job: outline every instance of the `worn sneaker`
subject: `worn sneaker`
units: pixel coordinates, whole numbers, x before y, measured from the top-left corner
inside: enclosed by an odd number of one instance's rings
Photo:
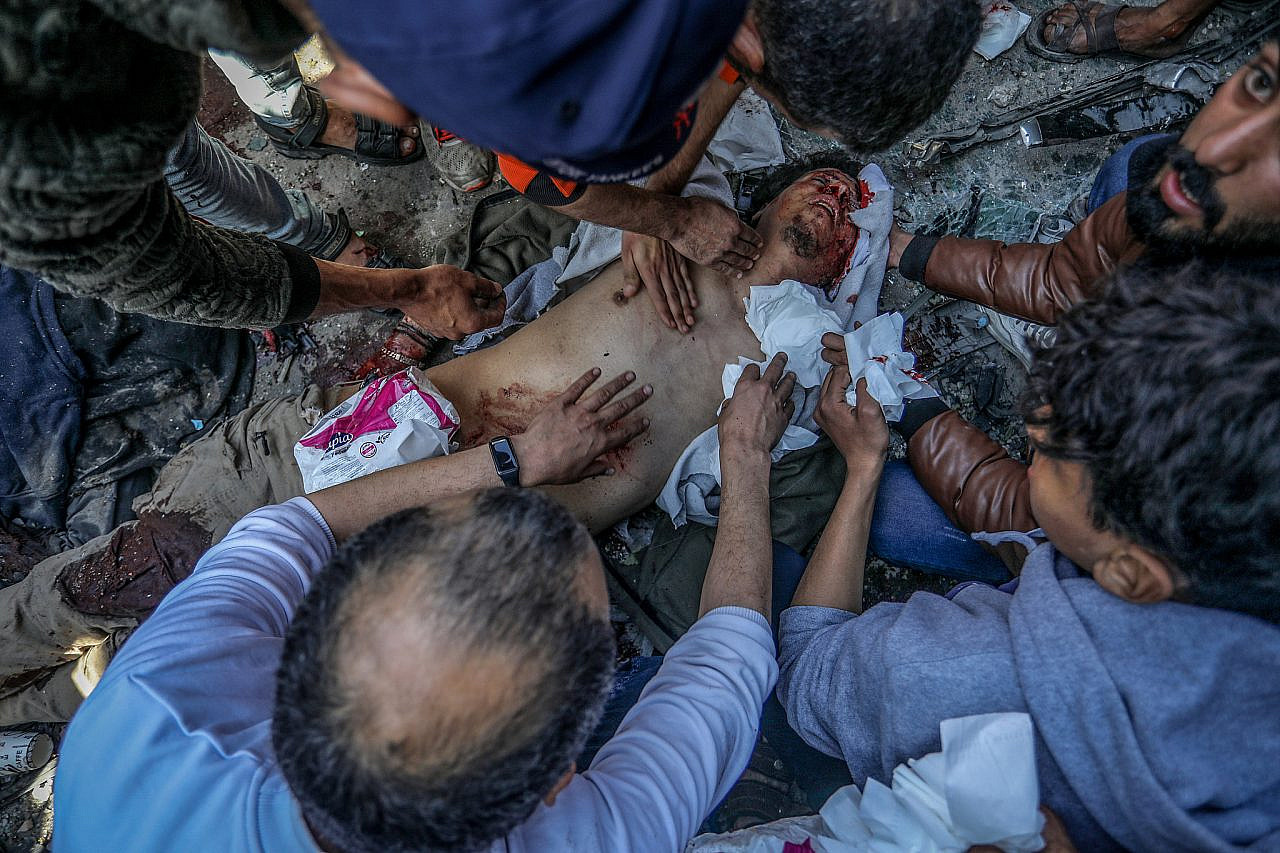
[[[463,140],[447,130],[428,124],[429,135],[425,143],[429,160],[440,176],[448,185],[459,191],[466,193],[475,192],[489,185],[496,165],[493,153]]]
[[[980,312],[987,322],[983,327],[1007,350],[1012,354],[1029,370],[1033,359],[1033,349],[1045,348],[1052,345],[1056,337],[1057,331],[1055,327],[1037,324],[1018,318],[1003,314],[985,306],[978,306]]]

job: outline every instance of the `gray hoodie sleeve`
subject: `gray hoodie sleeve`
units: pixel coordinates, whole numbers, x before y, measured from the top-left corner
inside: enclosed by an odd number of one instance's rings
[[[812,747],[845,760],[857,784],[872,776],[885,782],[898,762],[940,749],[939,723],[944,719],[971,714],[1026,710],[1015,674],[1007,620],[1010,595],[988,587],[972,587],[961,592],[954,601],[927,593],[917,593],[908,602],[879,604],[861,615],[824,607],[792,607],[781,613],[779,642],[780,668],[778,694],[792,726]]]
[[[166,156],[195,115],[201,88],[199,58],[148,39],[79,0],[16,0],[0,10],[0,191],[0,263],[36,272],[62,291],[101,299],[117,310],[199,325],[267,327],[306,316],[319,298],[319,276],[314,262],[297,250],[264,238],[202,225],[193,221],[167,187],[162,174]]]

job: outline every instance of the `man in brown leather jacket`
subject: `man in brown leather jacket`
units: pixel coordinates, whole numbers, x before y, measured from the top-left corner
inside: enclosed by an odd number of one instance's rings
[[[1058,244],[1006,244],[993,240],[914,236],[896,228],[891,236],[890,265],[929,288],[1040,324],[1054,324],[1066,308],[1094,296],[1115,268],[1134,263],[1181,264],[1193,258],[1224,264],[1276,270],[1280,280],[1280,43],[1272,41],[1223,85],[1180,137],[1162,136],[1135,140],[1105,164],[1090,197],[1090,214]],[[1039,526],[1029,507],[1027,467],[936,399],[910,406],[898,428],[908,440],[908,462],[921,485],[955,525],[965,532],[1031,531]],[[1019,571],[1026,549],[1008,542],[994,549],[1011,571]],[[843,364],[842,340],[828,335],[827,361]]]

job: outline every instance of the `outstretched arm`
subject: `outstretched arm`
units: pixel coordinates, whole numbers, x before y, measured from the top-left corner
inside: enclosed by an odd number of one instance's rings
[[[938,291],[1041,324],[1054,324],[1062,313],[1075,304],[1096,295],[1098,285],[1123,261],[1132,260],[1142,249],[1129,228],[1125,211],[1125,193],[1119,194],[1081,222],[1058,244],[1021,243],[1007,244],[993,240],[964,239],[953,237],[932,238],[910,235],[894,226],[890,240],[890,265],[898,265],[902,274]]]
[[[699,615],[704,615],[722,606],[750,607],[768,619],[771,611],[772,570],[768,488],[772,448],[778,442],[795,408],[789,397],[796,381],[794,373],[784,373],[786,354],[778,353],[761,376],[758,367],[750,364],[743,372],[720,417],[718,427],[722,476],[721,512],[716,539],[703,587]]]
[[[789,399],[795,375],[782,373],[786,357],[779,355],[761,375],[756,366],[747,367],[719,420],[724,489],[718,538],[705,581],[700,619],[670,648],[660,668],[613,738],[600,750],[588,771],[574,778],[549,809],[539,810],[506,840],[512,852],[554,849],[608,850],[620,853],[679,853],[715,805],[723,798],[745,767],[757,740],[761,708],[777,677],[774,647],[766,616],[770,607],[771,571],[768,514],[769,454],[792,414]]]
[[[867,544],[876,493],[888,445],[888,429],[880,406],[867,390],[865,378],[857,383],[857,407],[851,408],[845,400],[851,379],[847,365],[831,368],[824,380],[815,418],[840,451],[846,462],[846,480],[839,498],[794,596],[793,606],[813,605],[855,612],[862,611],[862,593]]]
[[[595,367],[537,413],[525,432],[510,439],[520,465],[520,484],[525,487],[574,482],[589,476],[612,475],[613,471],[599,457],[628,443],[648,428],[648,418],[626,417],[652,395],[652,387],[647,385],[618,400],[613,399],[636,379],[634,373],[621,374],[592,394],[586,392],[601,374]],[[459,453],[436,457],[380,471],[312,494],[309,498],[325,520],[338,541],[357,533],[378,520],[400,510],[423,505],[441,497],[503,484],[497,475],[487,446],[480,446]]]

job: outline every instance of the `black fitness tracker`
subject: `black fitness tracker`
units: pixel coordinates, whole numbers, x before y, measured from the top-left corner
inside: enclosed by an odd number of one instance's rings
[[[518,459],[508,437],[500,436],[490,440],[489,447],[495,468],[499,477],[506,486],[513,487],[519,486],[519,475],[520,471]]]

